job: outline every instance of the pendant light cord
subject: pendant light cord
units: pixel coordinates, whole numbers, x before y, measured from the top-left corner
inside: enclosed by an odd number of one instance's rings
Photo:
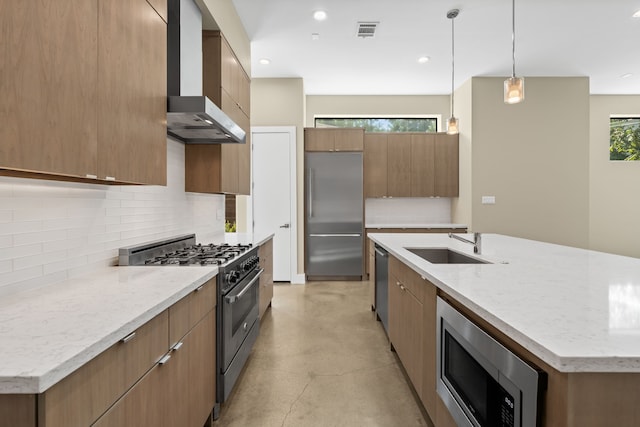
[[[454,87],[455,67],[455,63],[454,32],[455,34],[454,27],[454,21],[458,14],[460,9],[453,9],[447,12],[447,18],[451,20],[452,25],[451,36],[452,43],[451,44],[451,53],[452,51],[451,60],[452,64],[451,81],[451,117],[454,118]]]
[[[451,117],[454,117],[454,72],[455,68],[454,53],[454,24],[455,16],[451,18],[452,28],[452,68],[451,89]]]
[[[513,66],[512,71],[512,78],[515,78],[516,73],[515,72],[515,0],[512,0],[512,62]]]

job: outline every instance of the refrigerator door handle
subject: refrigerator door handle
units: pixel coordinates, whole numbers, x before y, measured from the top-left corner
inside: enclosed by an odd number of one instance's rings
[[[308,203],[309,211],[309,217],[312,218],[313,216],[313,187],[314,175],[314,171],[311,167],[309,170],[308,195],[309,199]]]
[[[310,237],[360,237],[363,235],[361,234],[309,234]]]

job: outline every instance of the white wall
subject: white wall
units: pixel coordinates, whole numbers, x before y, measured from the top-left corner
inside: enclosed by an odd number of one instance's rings
[[[393,198],[369,198],[365,199],[365,225],[372,224],[420,224],[451,223],[451,198],[401,198],[395,197]]]
[[[222,239],[224,231],[224,196],[184,193],[184,145],[168,139],[167,186],[110,186],[0,177],[0,295],[18,289],[42,286],[92,271],[92,269],[116,264],[118,248],[151,240],[182,234],[195,232],[198,241],[207,242]]]

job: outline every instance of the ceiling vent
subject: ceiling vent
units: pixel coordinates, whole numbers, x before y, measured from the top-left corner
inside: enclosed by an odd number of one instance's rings
[[[374,37],[379,22],[358,22],[357,35],[359,37],[365,38]]]

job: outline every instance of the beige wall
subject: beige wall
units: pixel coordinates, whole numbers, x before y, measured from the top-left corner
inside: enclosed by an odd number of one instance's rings
[[[443,121],[449,116],[449,95],[418,96],[400,96],[350,95],[344,96],[306,95],[306,117],[305,126],[313,128],[315,115],[325,115],[332,114],[343,115],[347,114],[368,115],[381,115],[388,114],[392,115],[407,114],[430,114],[440,115]]]
[[[303,178],[304,172],[304,167],[303,163],[304,155],[303,137],[305,104],[303,81],[299,78],[283,78],[265,79],[253,79],[251,89],[251,126],[296,126],[297,154],[297,213],[298,265],[297,270],[300,275],[304,272],[304,230],[303,226],[304,222],[303,214],[304,210]]]
[[[466,224],[470,231],[474,230],[471,204],[472,198],[472,144],[471,144],[473,133],[472,94],[472,81],[470,78],[455,91],[455,109],[454,114],[459,120],[459,198],[453,198],[451,203],[452,223]],[[450,114],[444,117],[445,123]]]
[[[471,165],[472,177],[471,206],[474,231],[498,233],[578,247],[589,247],[589,82],[587,77],[553,78],[526,78],[526,101],[515,105],[508,105],[503,102],[503,78],[474,77],[472,81],[472,161]],[[496,196],[496,205],[481,205],[481,196]]]
[[[209,11],[203,11],[203,28],[208,29],[219,29],[224,35],[241,64],[247,74],[251,77],[251,56],[250,41],[242,23],[231,0],[194,0],[199,7],[204,7]],[[209,17],[215,22],[209,24]]]
[[[638,188],[640,181],[640,161],[625,162],[619,161],[609,161],[609,118],[611,114],[640,114],[640,96],[591,96],[590,128],[591,132],[590,157],[590,248],[592,249],[640,258],[640,229],[637,222],[640,217],[640,200]]]

